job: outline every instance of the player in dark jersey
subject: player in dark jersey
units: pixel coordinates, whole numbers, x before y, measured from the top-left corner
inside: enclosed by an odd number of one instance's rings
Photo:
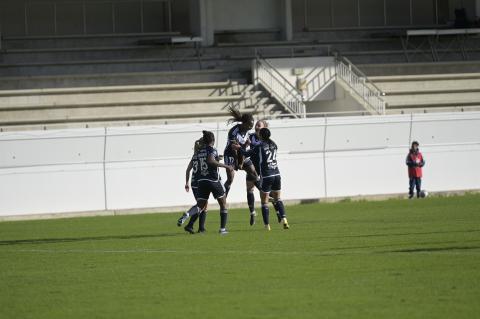
[[[224,151],[224,163],[235,168],[231,172],[227,171],[227,180],[224,185],[227,194],[227,196],[235,175],[235,171],[239,169],[245,169],[247,173],[256,177],[257,175],[255,171],[248,171],[249,168],[252,168],[251,165],[244,165],[244,156],[236,149],[231,146],[234,145],[239,145],[245,151],[247,147],[249,138],[249,131],[253,128],[254,120],[252,114],[246,113],[242,114],[237,110],[232,107],[228,110],[232,116],[227,123],[238,123],[230,129],[228,133],[227,144]]]
[[[253,147],[248,151],[243,151],[240,147],[236,146],[244,156],[250,157],[260,175],[260,185],[262,209],[262,216],[266,230],[270,230],[269,217],[269,206],[268,208],[269,196],[271,195],[279,212],[284,229],[288,229],[289,225],[287,220],[284,206],[282,200],[280,199],[281,189],[281,177],[276,157],[277,155],[278,148],[275,142],[270,139],[271,131],[267,128],[262,128],[259,132],[260,143]]]
[[[198,195],[198,187],[197,174],[199,167],[198,163],[198,159],[197,152],[206,145],[203,142],[203,138],[199,138],[195,143],[194,148],[194,153],[187,167],[186,172],[186,176],[185,189],[188,193],[191,187],[195,200],[197,201]],[[178,226],[181,226],[190,216],[191,211],[193,214],[188,224],[185,228],[186,231],[193,233],[193,227],[197,219],[199,219],[199,224],[198,233],[202,233],[206,231],[205,226],[206,219],[207,213],[207,207],[204,208],[199,214],[193,213],[197,211],[197,205],[194,205],[186,212],[181,216],[177,223]],[[190,174],[192,171],[190,184],[189,186]]]
[[[196,212],[192,211],[193,214],[200,214],[206,207],[211,192],[220,205],[220,234],[228,234],[226,228],[228,212],[226,206],[226,194],[219,173],[218,168],[221,167],[227,169],[227,172],[233,170],[233,167],[220,163],[217,150],[213,147],[215,140],[214,133],[207,131],[203,131],[203,141],[206,145],[198,150],[197,155],[197,162],[198,168],[195,175],[198,185],[197,199]],[[186,231],[191,232],[189,229],[185,228]]]
[[[255,224],[256,211],[255,210],[255,202],[254,189],[256,185],[260,190],[259,185],[259,178],[251,174],[247,174],[246,177],[247,201],[250,212],[250,225]],[[249,135],[249,139],[246,144],[251,148],[255,147],[261,143],[259,136],[259,130],[265,127],[268,128],[268,122],[262,119],[257,121],[255,125],[255,133]],[[257,172],[258,168],[253,165],[255,164],[249,159],[251,158],[246,158],[245,161],[244,166],[252,166],[254,167],[248,168],[249,171],[253,171]],[[280,223],[280,219],[277,208],[276,203],[277,202],[273,202],[275,208],[277,212],[277,217]]]

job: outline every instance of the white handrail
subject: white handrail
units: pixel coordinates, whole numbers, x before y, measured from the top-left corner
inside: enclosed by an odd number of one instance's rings
[[[272,65],[257,52],[254,71],[254,85],[261,85],[288,111],[296,117],[306,117],[306,113],[305,102],[313,99],[325,89],[334,81],[338,79],[342,80],[351,89],[354,94],[358,95],[368,109],[373,113],[383,115],[385,114],[386,104],[382,97],[385,95],[376,85],[369,80],[367,76],[347,59],[335,53],[335,60],[332,65],[324,67],[316,67],[305,76],[304,92],[300,91]]]
[[[335,63],[336,65],[336,71],[337,77],[344,81],[364,102],[369,107],[377,114],[385,115],[386,103],[383,99],[384,93],[377,87],[373,83],[369,82],[367,77],[352,64],[347,59],[345,62],[337,58]]]

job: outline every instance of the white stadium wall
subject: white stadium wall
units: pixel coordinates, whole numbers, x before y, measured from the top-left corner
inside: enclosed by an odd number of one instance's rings
[[[60,213],[186,206],[193,203],[192,194],[184,192],[184,175],[192,150],[194,140],[200,137],[202,129],[212,130],[217,137],[218,150],[222,153],[226,140],[227,126],[223,123],[197,124],[52,131],[6,132],[0,134],[0,217]],[[414,139],[419,141],[426,160],[424,187],[431,192],[480,189],[480,112],[331,118],[271,121],[272,136],[279,146],[278,160],[282,176],[282,198],[286,200],[315,199],[334,197],[406,193],[408,184],[405,161],[409,143]],[[239,172],[228,199],[233,203],[245,202],[244,172]]]

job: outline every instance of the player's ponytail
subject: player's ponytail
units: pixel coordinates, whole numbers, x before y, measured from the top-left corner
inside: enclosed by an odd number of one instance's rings
[[[203,135],[202,139],[205,145],[210,145],[213,141],[214,143],[215,139],[214,134],[210,131],[202,130]]]
[[[198,153],[198,151],[204,147],[205,147],[205,144],[203,140],[203,137],[195,141],[194,148],[194,153]]]
[[[253,123],[254,119],[253,120],[253,115],[250,113],[245,113],[243,114],[233,107],[229,107],[229,112],[232,117],[226,122],[229,124],[239,122],[243,124]]]
[[[259,134],[262,140],[266,141],[267,143],[271,144],[277,148],[277,146],[275,142],[270,138],[271,136],[271,132],[268,128],[264,127],[265,128],[260,129]]]

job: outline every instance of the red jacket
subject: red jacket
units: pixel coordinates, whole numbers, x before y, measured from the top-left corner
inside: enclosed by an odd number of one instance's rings
[[[406,163],[408,167],[408,174],[410,178],[413,177],[421,178],[422,176],[422,168],[425,164],[424,158],[423,157],[420,151],[414,152],[416,151],[410,150],[409,154],[408,154],[406,159]]]

